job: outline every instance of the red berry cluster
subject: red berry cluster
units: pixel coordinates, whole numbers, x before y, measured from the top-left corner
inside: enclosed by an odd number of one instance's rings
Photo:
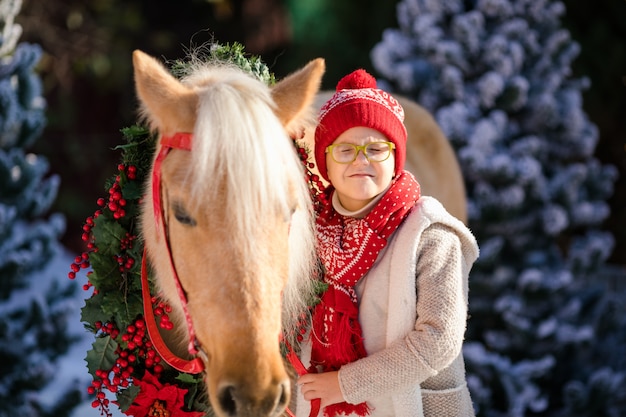
[[[90,266],[88,253],[98,251],[91,232],[95,224],[95,220],[103,213],[103,209],[108,208],[113,214],[113,216],[117,221],[126,215],[125,207],[127,203],[122,195],[120,182],[123,175],[129,180],[135,180],[137,177],[137,169],[134,165],[127,166],[123,164],[118,164],[118,172],[114,183],[109,190],[109,198],[108,202],[103,198],[97,199],[97,204],[101,209],[96,210],[93,216],[88,217],[85,221],[81,238],[87,244],[87,250],[77,257],[70,266],[71,270],[68,274],[69,279],[75,279],[78,272]],[[115,259],[119,265],[120,272],[125,272],[131,269],[135,263],[135,259],[126,254],[118,255]],[[127,233],[126,238],[122,239],[120,246],[122,251],[126,251],[132,248],[136,236]],[[89,290],[92,284],[88,283],[82,286],[84,290]]]
[[[119,172],[114,183],[109,190],[109,199],[106,206],[113,214],[113,216],[116,220],[121,218],[126,215],[125,207],[127,202],[123,197],[120,182],[124,173],[128,179],[132,180],[136,179],[136,166],[131,166],[127,167],[123,164],[118,164],[118,170]]]
[[[88,268],[90,266],[89,261],[89,255],[87,252],[83,252],[83,253],[75,258],[73,263],[70,266],[71,270],[68,274],[69,279],[75,279],[77,273],[80,269],[84,268]]]
[[[95,224],[95,219],[102,214],[102,210],[97,210],[93,216],[87,217],[83,226],[83,232],[81,237],[84,242],[86,242],[87,250],[75,258],[73,263],[70,266],[71,270],[68,274],[69,279],[75,279],[77,274],[81,269],[85,269],[90,266],[89,259],[89,253],[97,250],[91,236],[91,232]],[[83,289],[87,290],[91,287],[90,283],[83,285]]]
[[[327,197],[325,193],[325,187],[320,177],[312,171],[315,167],[314,163],[309,161],[308,153],[305,146],[300,146],[294,139],[299,157],[305,169],[305,173],[306,179],[309,185],[309,189],[312,201],[314,202],[315,209],[317,210],[326,205],[327,201]]]
[[[303,312],[297,319],[297,324],[294,330],[290,330],[289,334],[282,334],[281,337],[285,336],[289,336],[288,339],[293,341],[293,336],[299,342],[303,342],[304,336],[308,331],[310,320],[310,315],[313,307],[310,307],[308,312]]]
[[[109,402],[103,389],[115,393],[121,388],[127,388],[131,383],[132,378],[136,366],[141,365],[150,370],[158,378],[164,370],[161,358],[154,349],[153,345],[149,338],[144,319],[140,317],[127,327],[121,337],[121,342],[115,352],[117,358],[111,369],[97,369],[94,378],[87,390],[90,395],[97,396],[92,403],[92,408],[100,408],[103,415],[111,416],[108,408]],[[120,334],[120,330],[111,322],[104,323],[96,322],[96,329],[116,340]]]
[[[123,273],[130,270],[134,266],[135,260],[131,256],[126,253],[125,253],[121,255],[115,255],[115,259],[119,266],[119,270],[122,274]]]
[[[302,313],[297,323],[298,333],[296,337],[296,338],[298,342],[302,342],[305,334],[306,334],[308,326],[309,320],[308,316],[306,313]]]
[[[174,324],[170,321],[169,314],[172,310],[171,306],[161,301],[156,297],[152,297],[151,300],[153,307],[154,315],[159,318],[159,326],[166,330],[171,330],[174,328]]]
[[[91,239],[91,232],[95,224],[95,219],[102,214],[102,210],[99,209],[95,211],[94,215],[89,217],[85,220],[85,224],[83,226],[83,230],[82,239],[87,245],[87,250],[95,250],[95,243]]]
[[[120,244],[121,254],[115,255],[115,260],[118,264],[120,273],[124,273],[131,270],[135,264],[135,259],[126,251],[132,249],[134,240],[138,237],[127,232],[125,238],[121,239]]]
[[[138,237],[127,232],[124,239],[123,237],[120,242],[120,249],[124,251],[129,250],[133,248],[134,242],[137,238]]]

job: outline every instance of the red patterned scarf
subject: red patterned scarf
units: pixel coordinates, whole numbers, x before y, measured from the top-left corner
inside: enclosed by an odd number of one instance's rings
[[[379,253],[387,244],[387,240],[401,224],[420,197],[420,186],[411,174],[404,171],[393,181],[391,186],[380,200],[364,218],[359,219],[340,215],[333,208],[330,199],[317,218],[317,238],[318,252],[325,269],[324,281],[329,285],[313,313],[311,372],[335,371],[345,364],[366,356],[358,314],[357,297],[355,286],[361,277],[365,275],[376,260]],[[344,402],[325,407],[324,415],[329,417],[338,415],[355,413],[361,417],[370,413],[366,403],[354,405]]]

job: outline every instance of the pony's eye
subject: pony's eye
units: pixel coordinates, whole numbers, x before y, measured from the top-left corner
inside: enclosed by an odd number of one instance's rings
[[[180,223],[184,225],[192,226],[196,226],[196,220],[190,215],[186,211],[182,205],[174,202],[173,206],[173,210],[175,219]]]

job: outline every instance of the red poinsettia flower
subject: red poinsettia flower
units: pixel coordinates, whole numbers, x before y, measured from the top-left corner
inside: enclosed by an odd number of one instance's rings
[[[153,375],[146,371],[143,378],[140,380],[134,379],[134,384],[140,386],[140,391],[133,403],[124,413],[127,415],[137,417],[203,417],[205,413],[199,412],[188,412],[181,410],[184,406],[184,400],[187,390],[170,384],[163,384]]]

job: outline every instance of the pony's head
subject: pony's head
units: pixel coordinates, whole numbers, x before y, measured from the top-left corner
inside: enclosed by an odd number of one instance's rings
[[[289,328],[305,309],[312,292],[311,276],[315,263],[311,202],[302,167],[290,135],[300,131],[312,119],[309,107],[319,87],[324,68],[324,60],[318,59],[271,87],[239,69],[223,64],[197,65],[180,81],[155,59],[135,50],[133,57],[136,87],[143,116],[160,139],[182,132],[192,134],[191,150],[172,149],[159,165],[160,185],[155,194],[160,197],[161,213],[155,213],[152,202],[153,183],[149,180],[141,217],[143,238],[159,291],[174,309],[182,345],[189,335],[183,316],[186,306],[198,342],[206,356],[206,383],[212,407],[220,416],[276,416],[281,414],[289,400],[290,385],[279,348],[279,334],[293,332]],[[181,301],[174,276],[179,279],[186,301]],[[164,225],[157,226],[161,214]]]

